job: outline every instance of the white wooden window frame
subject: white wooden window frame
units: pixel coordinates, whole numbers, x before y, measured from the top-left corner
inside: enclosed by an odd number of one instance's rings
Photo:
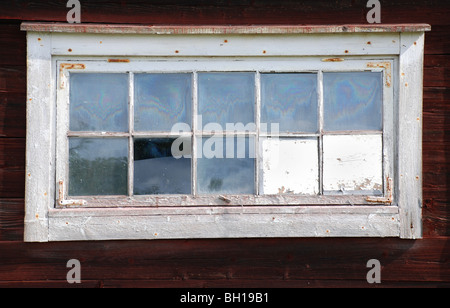
[[[27,59],[27,144],[26,153],[25,240],[31,242],[89,240],[258,237],[398,237],[408,239],[421,238],[422,172],[421,166],[422,132],[422,103],[424,34],[431,29],[428,25],[387,25],[232,27],[172,27],[50,24],[40,23],[23,23],[22,30],[27,31],[28,52]],[[288,195],[272,196],[199,196],[135,197],[70,200],[66,198],[64,183],[67,179],[67,134],[68,78],[71,71],[129,72],[173,71],[174,60],[178,71],[244,70],[307,71],[328,70],[333,71],[366,70],[383,72],[384,85],[383,90],[383,143],[384,175],[393,181],[384,181],[385,197],[367,200],[367,196],[312,196],[300,198]],[[292,63],[299,63],[299,67],[292,68]]]
[[[209,58],[175,58],[127,59],[127,62],[108,62],[109,59],[90,58],[74,61],[55,57],[54,65],[58,68],[57,77],[58,84],[56,92],[57,107],[56,162],[56,191],[59,191],[61,185],[67,188],[69,182],[68,169],[68,137],[91,138],[128,138],[128,158],[129,156],[128,196],[83,196],[76,199],[68,196],[66,188],[60,197],[58,206],[67,207],[119,207],[130,206],[137,207],[160,206],[174,207],[185,206],[213,206],[296,205],[374,205],[366,199],[368,192],[363,191],[359,194],[327,195],[320,191],[320,195],[293,195],[287,194],[267,195],[258,193],[262,161],[260,154],[263,150],[256,151],[255,178],[255,195],[200,195],[196,193],[195,181],[198,138],[214,136],[228,136],[237,134],[254,137],[259,146],[258,137],[295,138],[317,138],[319,147],[324,136],[351,135],[362,135],[383,136],[383,174],[392,179],[394,173],[392,161],[394,148],[393,141],[393,88],[390,84],[391,69],[396,65],[394,59],[372,57],[368,59],[354,58],[339,62],[328,62],[319,57],[284,57],[283,61],[270,59],[263,61],[258,58],[222,57],[213,61]],[[163,131],[137,132],[132,129],[134,116],[134,98],[131,94],[128,108],[130,128],[129,132],[70,132],[69,127],[69,85],[70,73],[126,73],[129,78],[129,93],[134,93],[134,75],[141,73],[189,73],[193,80],[192,95],[194,99],[192,110],[197,110],[196,83],[198,74],[204,72],[237,72],[235,71],[255,73],[255,89],[259,87],[260,74],[269,72],[286,73],[316,73],[318,84],[323,84],[323,72],[356,72],[367,71],[383,73],[383,127],[383,131],[359,131],[329,132],[307,133],[287,133],[269,134],[260,132],[259,125],[260,98],[256,89],[255,108],[256,131],[243,133],[206,131],[197,126],[197,113],[192,113],[192,133],[179,133]],[[192,195],[147,195],[143,196],[133,195],[133,138],[169,138],[186,137],[193,138],[192,155]],[[317,89],[319,99],[318,110],[320,121],[323,117],[323,88],[319,85]],[[323,160],[320,149],[318,174],[320,173]],[[387,181],[383,181],[383,191],[388,191]],[[317,191],[321,190],[321,185],[317,182]],[[320,174],[319,181],[324,177]]]

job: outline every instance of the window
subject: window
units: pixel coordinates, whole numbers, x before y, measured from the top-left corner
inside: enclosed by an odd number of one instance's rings
[[[124,26],[41,24],[24,23],[23,30],[28,30],[28,88],[27,195],[26,240],[35,241],[227,237],[380,236],[420,237],[421,169],[421,77],[424,32],[428,25],[351,27],[353,34],[345,27],[317,27],[309,34],[306,27],[219,27],[215,28]]]
[[[345,66],[334,63],[324,64],[317,59],[310,59],[311,71],[303,71],[303,59],[288,60],[284,65],[277,60],[263,62],[255,60],[239,64],[241,71],[225,71],[235,59],[222,59],[213,63],[203,62],[203,71],[197,71],[200,62],[182,59],[139,61],[139,71],[135,62],[124,65],[113,65],[104,60],[64,63],[56,62],[60,66],[83,67],[82,73],[75,69],[65,69],[67,85],[57,90],[58,106],[69,106],[58,113],[58,129],[63,137],[58,141],[57,160],[57,178],[68,186],[68,194],[64,198],[83,197],[83,206],[102,206],[102,196],[114,196],[123,204],[151,206],[163,198],[176,204],[189,197],[192,205],[208,202],[235,204],[252,205],[253,202],[286,205],[285,201],[279,199],[279,195],[289,195],[294,203],[308,203],[310,199],[302,201],[302,195],[321,195],[334,197],[321,199],[326,204],[336,203],[336,196],[347,196],[339,202],[370,204],[363,196],[372,195],[383,196],[388,188],[386,179],[391,177],[393,120],[386,115],[393,114],[393,92],[385,80],[384,69],[368,67],[365,60],[347,60]],[[104,66],[108,66],[108,73],[98,73]],[[136,196],[154,196],[147,201]],[[247,199],[240,195],[251,195]]]

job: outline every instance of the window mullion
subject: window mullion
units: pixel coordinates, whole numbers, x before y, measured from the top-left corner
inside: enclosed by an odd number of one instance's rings
[[[129,143],[128,156],[128,196],[132,197],[134,189],[134,142],[133,138],[134,128],[134,73],[130,71],[129,76],[129,134],[128,139]]]
[[[191,169],[192,179],[191,183],[192,195],[196,196],[197,194],[197,138],[196,134],[198,129],[197,125],[198,103],[198,73],[194,70],[192,77],[192,135],[192,150]]]
[[[324,100],[323,95],[324,91],[323,86],[323,71],[319,70],[317,75],[318,81],[317,93],[318,99],[318,108],[319,130],[319,138],[318,142],[319,146],[318,152],[319,164],[319,194],[323,196],[323,118],[324,120],[323,113],[323,109],[324,111],[323,104]]]
[[[261,90],[260,92],[261,87],[260,80],[261,80],[259,71],[257,71],[255,77],[255,114],[256,134],[254,148],[255,158],[255,194],[258,195],[260,194],[260,189],[259,185],[260,181],[260,166],[259,168],[260,160],[260,144],[259,139],[260,135],[261,107]]]

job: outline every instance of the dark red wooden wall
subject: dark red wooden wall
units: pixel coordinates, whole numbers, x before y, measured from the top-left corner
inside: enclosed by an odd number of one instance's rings
[[[21,21],[53,21],[66,22],[67,1],[10,0],[0,2],[0,287],[58,287],[73,286],[66,283],[66,264],[69,259],[81,260],[82,287],[129,287],[374,287],[366,282],[366,264],[369,259],[378,259],[382,266],[380,287],[421,287],[450,286],[450,8],[450,0],[416,0],[382,1],[382,23],[431,23],[432,31],[426,34],[424,86],[423,173],[424,206],[423,211],[424,239],[415,241],[394,239],[250,239],[126,241],[42,243],[23,243],[25,162],[26,100],[26,34],[19,30]],[[180,24],[337,24],[366,23],[366,0],[342,0],[338,1],[318,0],[218,0],[155,0],[151,1],[81,0],[81,22],[112,23]]]

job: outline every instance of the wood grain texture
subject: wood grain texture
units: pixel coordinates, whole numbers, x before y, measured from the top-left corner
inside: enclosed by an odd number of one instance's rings
[[[274,24],[328,24],[332,21],[337,24],[358,23],[367,23],[366,16],[368,11],[365,0],[323,1],[305,0],[301,1],[287,0],[276,1],[268,0],[233,0],[227,1],[223,0],[212,2],[205,0],[177,0],[163,1],[159,0],[143,1],[121,1],[95,0],[82,3],[81,22],[152,24]],[[382,23],[423,22],[424,16],[435,25],[447,25],[450,8],[449,2],[436,0],[417,0],[411,1],[399,0],[394,2],[385,2],[382,6]],[[2,2],[0,6],[0,19],[10,20],[49,21],[65,21],[68,10],[65,6],[66,1],[15,0]]]
[[[20,31],[20,27],[17,26],[17,21],[16,23],[12,22],[13,23],[0,23],[0,40],[1,44],[0,53],[0,66],[26,66],[26,32]]]
[[[0,199],[0,241],[23,241],[24,208],[24,199]]]
[[[21,20],[54,21],[65,21],[66,14],[65,1],[12,0],[0,2],[0,74],[7,72],[15,76],[14,80],[2,80],[0,98],[0,161],[0,287],[76,287],[66,283],[66,261],[77,257],[82,263],[82,287],[347,287],[368,287],[365,277],[367,260],[378,257],[382,266],[382,284],[378,287],[449,287],[450,215],[450,82],[448,71],[450,60],[449,44],[450,30],[450,2],[437,0],[401,0],[382,4],[382,23],[430,23],[433,31],[426,33],[425,44],[424,97],[423,106],[423,240],[409,241],[394,239],[309,239],[130,241],[57,243],[36,244],[22,243],[24,206],[23,198],[24,184],[25,130],[26,66],[25,33],[19,30]],[[177,24],[314,24],[365,23],[366,0],[324,1],[305,0],[259,1],[194,1],[171,0],[167,1],[115,1],[97,0],[82,4],[82,22]]]
[[[12,242],[2,242],[0,281],[8,281],[12,283],[27,281],[34,284],[38,281],[59,281],[65,286],[66,264],[69,259],[76,258],[81,262],[82,280],[89,286],[97,281],[99,285],[106,283],[114,286],[112,282],[120,280],[119,286],[139,286],[140,282],[162,286],[236,286],[267,285],[288,287],[304,284],[308,281],[335,280],[336,284],[366,286],[367,260],[374,258],[378,259],[382,265],[382,281],[388,283],[406,284],[410,283],[429,282],[435,285],[447,283],[450,279],[448,270],[445,271],[447,259],[441,255],[447,244],[446,239],[432,239],[425,241],[407,241],[394,239],[317,239],[312,241],[308,239],[241,239],[237,240],[189,240],[181,241],[93,242],[27,244]]]
[[[4,198],[23,198],[24,194],[25,162],[25,138],[0,138],[0,195]]]

